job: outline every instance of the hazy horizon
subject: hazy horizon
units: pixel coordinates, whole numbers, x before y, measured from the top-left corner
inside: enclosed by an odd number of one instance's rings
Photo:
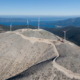
[[[0,18],[25,18],[23,17],[28,18],[40,18],[38,17],[43,18],[52,18],[50,17],[55,18],[73,18],[80,17],[80,15],[71,15],[67,16],[69,15],[65,16],[61,16],[51,15],[0,15]]]

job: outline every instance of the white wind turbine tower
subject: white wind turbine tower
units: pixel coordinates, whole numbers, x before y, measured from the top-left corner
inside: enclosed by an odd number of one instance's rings
[[[38,18],[38,29],[40,29],[40,18]]]
[[[64,32],[64,43],[66,40],[66,32],[70,29],[66,30],[64,28],[63,34]]]
[[[12,22],[10,25],[10,31],[12,31]]]
[[[27,25],[29,29],[29,22],[27,18]]]

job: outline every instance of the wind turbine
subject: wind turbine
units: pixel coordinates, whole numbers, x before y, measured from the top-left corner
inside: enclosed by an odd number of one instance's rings
[[[40,18],[38,18],[38,29],[40,29]]]
[[[12,29],[12,22],[10,25],[10,32]]]
[[[65,28],[63,32],[64,36],[64,41],[66,41],[66,32],[70,29],[65,30]]]
[[[27,18],[27,23],[29,29],[29,22]]]

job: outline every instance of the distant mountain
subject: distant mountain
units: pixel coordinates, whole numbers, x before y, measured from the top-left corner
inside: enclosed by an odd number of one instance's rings
[[[26,22],[27,20],[26,19],[18,18],[0,18],[0,22]]]
[[[63,26],[61,27],[70,26],[75,26],[80,27],[80,17],[76,18],[73,18],[65,20],[62,20],[55,22],[50,23],[50,25],[57,25],[55,26],[60,27]]]

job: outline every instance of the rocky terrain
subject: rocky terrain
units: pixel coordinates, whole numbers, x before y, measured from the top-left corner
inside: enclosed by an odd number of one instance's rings
[[[68,41],[62,42],[58,40],[61,39],[61,38],[47,31],[40,29],[39,30],[35,29],[22,29],[18,30],[9,32],[11,31],[9,31],[4,33],[0,33],[0,67],[0,80],[34,80],[80,80],[80,62],[79,64],[80,59],[79,57],[80,47],[79,47],[72,43]]]
[[[58,51],[60,56],[59,55],[59,59],[58,57],[56,61],[58,61],[56,62],[63,66],[69,70],[70,70],[76,73],[80,73],[80,63],[79,65],[80,57],[80,48],[79,50],[78,46],[76,46],[72,43],[64,43],[66,44],[62,43],[60,45],[56,45]],[[65,53],[64,54],[64,52],[65,52]]]

